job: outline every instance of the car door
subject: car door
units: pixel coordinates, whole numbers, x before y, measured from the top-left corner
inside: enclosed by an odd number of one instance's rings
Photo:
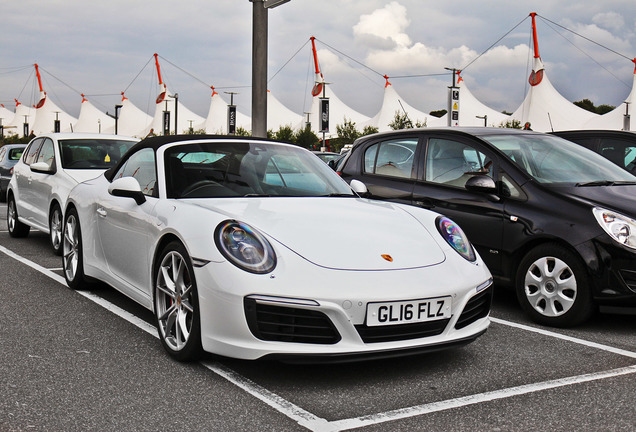
[[[55,170],[56,164],[53,141],[48,137],[44,139],[36,158],[34,162],[45,162],[54,171],[47,173],[31,171],[31,181],[30,186],[32,210],[30,217],[30,222],[34,225],[43,229],[48,229],[49,204],[55,179]]]
[[[104,256],[111,273],[120,279],[137,292],[131,292],[132,296],[137,296],[141,293],[146,296],[150,295],[150,264],[148,251],[150,247],[150,241],[153,231],[157,229],[156,217],[153,210],[157,202],[155,155],[153,149],[145,148],[130,156],[126,162],[115,175],[114,179],[131,176],[137,179],[147,199],[141,206],[133,199],[126,197],[119,197],[104,193],[96,203],[97,220],[99,236]]]
[[[38,153],[45,138],[35,138],[29,145],[23,155],[22,162],[17,164],[14,168],[15,188],[14,193],[18,215],[23,219],[27,221],[32,221],[34,217],[34,196],[31,187],[33,173],[30,169],[30,165],[35,162]]]
[[[498,195],[470,191],[465,188],[466,180],[477,175],[485,175],[497,182],[498,170],[497,158],[479,142],[451,135],[426,135],[426,144],[421,147],[420,165],[417,180],[414,185],[412,201],[413,205],[435,211],[448,217],[460,225],[494,275],[501,272],[501,252],[503,238],[504,200]]]
[[[354,162],[360,166],[354,169],[356,173],[355,177],[365,183],[369,192],[369,198],[380,199],[409,204],[412,200],[412,193],[417,171],[419,153],[419,137],[415,134],[411,136],[391,136],[366,143],[362,149],[361,158]],[[344,173],[343,178],[348,177]]]

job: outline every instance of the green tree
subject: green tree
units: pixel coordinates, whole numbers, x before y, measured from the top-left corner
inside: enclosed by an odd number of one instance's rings
[[[280,126],[279,130],[272,135],[275,140],[292,144],[295,144],[295,137],[294,130],[290,126],[286,125],[287,126]]]
[[[380,132],[379,131],[379,129],[377,127],[373,126],[365,126],[361,134],[361,136],[364,136],[376,133]]]
[[[520,129],[522,128],[521,123],[519,120],[514,119],[510,119],[508,120],[500,123],[499,127],[502,128],[507,128]]]
[[[237,136],[242,136],[247,137],[252,136],[251,131],[249,131],[241,127],[238,127],[234,135]]]
[[[347,143],[353,143],[357,138],[361,136],[361,133],[357,130],[355,126],[355,122],[353,122],[345,117],[344,118],[344,123],[341,125],[336,125],[336,129],[338,137],[343,140]]]
[[[605,104],[595,106],[593,102],[588,99],[582,99],[584,100],[574,102],[575,105],[579,107],[594,113],[599,114],[604,114],[611,111],[617,107]]]
[[[393,121],[388,124],[388,125],[392,130],[396,130],[413,128],[413,122],[411,121],[406,113],[401,113],[400,111],[396,111]]]
[[[294,139],[294,143],[299,146],[307,149],[311,149],[319,143],[319,139],[317,135],[312,131],[310,126],[306,125],[304,129],[299,130],[295,135]]]

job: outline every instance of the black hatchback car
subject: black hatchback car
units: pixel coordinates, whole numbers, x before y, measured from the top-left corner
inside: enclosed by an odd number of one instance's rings
[[[0,148],[0,202],[5,202],[10,179],[11,179],[13,167],[17,164],[27,144],[6,144]]]
[[[551,132],[556,135],[595,151],[631,173],[636,175],[636,133],[631,131],[607,130],[571,130],[567,131],[563,131]]]
[[[600,306],[609,312],[636,312],[636,177],[594,152],[556,136],[528,131],[492,128],[422,128],[380,133],[359,138],[340,169],[341,176],[349,182],[355,179],[366,184],[369,198],[396,201],[434,210],[452,219],[462,227],[499,283],[515,287],[521,307],[538,323],[555,326],[568,326],[582,323]]]

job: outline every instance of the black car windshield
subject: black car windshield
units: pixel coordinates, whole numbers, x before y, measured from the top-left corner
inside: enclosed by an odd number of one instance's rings
[[[529,134],[494,134],[479,137],[487,141],[507,155],[510,160],[540,183],[549,185],[572,186],[588,186],[607,185],[636,182],[636,177],[595,152],[566,140],[551,135]]]
[[[124,153],[136,143],[136,141],[130,140],[104,139],[100,138],[90,139],[76,138],[60,140],[59,141],[63,169],[107,169],[117,164]]]
[[[200,198],[277,196],[296,197],[333,196],[354,196],[349,186],[330,168],[309,152],[297,146],[260,142],[230,142],[202,142],[173,145],[165,150],[164,159],[166,178],[166,190],[168,198]]]

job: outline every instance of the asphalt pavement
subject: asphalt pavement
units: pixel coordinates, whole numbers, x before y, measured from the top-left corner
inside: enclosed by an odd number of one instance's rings
[[[45,234],[34,231],[25,239],[11,239],[6,230],[6,204],[0,206],[0,431],[291,431],[380,430],[419,431],[423,430],[482,431],[636,431],[636,316],[598,315],[585,325],[566,330],[536,326],[524,317],[512,293],[496,288],[491,325],[486,334],[466,347],[418,356],[347,364],[292,365],[275,362],[241,361],[208,355],[200,363],[186,364],[173,361],[163,350],[152,325],[152,314],[103,284],[85,292],[72,291],[62,282],[61,259],[52,253]]]

